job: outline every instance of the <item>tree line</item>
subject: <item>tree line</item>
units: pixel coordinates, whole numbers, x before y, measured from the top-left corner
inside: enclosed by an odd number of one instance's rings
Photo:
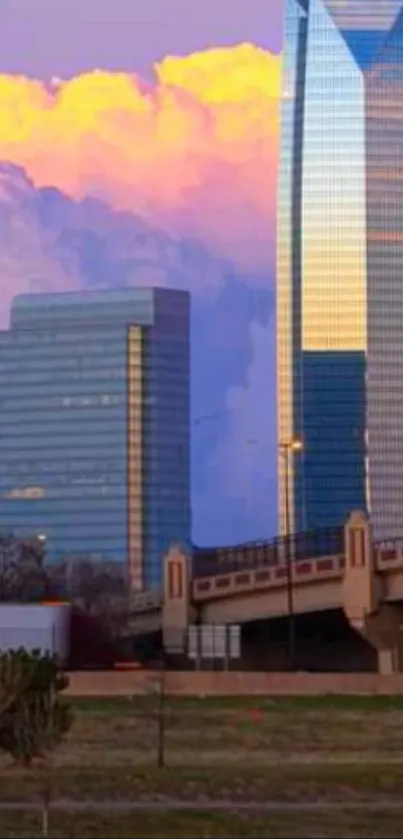
[[[120,564],[81,556],[66,557],[54,562],[48,562],[46,554],[46,542],[37,537],[19,539],[10,534],[0,533],[0,602],[14,602],[25,603],[55,601],[67,598],[81,607],[86,613],[109,616],[116,613],[115,620],[123,609],[127,599],[128,592],[125,578]]]
[[[51,562],[47,561],[46,542],[36,537],[21,539],[0,531],[0,603],[46,603],[68,601],[72,607],[74,619],[79,625],[76,634],[81,636],[83,643],[77,639],[80,652],[85,653],[85,647],[91,642],[84,637],[91,634],[98,638],[99,644],[112,644],[120,638],[127,624],[130,612],[129,591],[123,571],[119,564],[86,557],[74,556]]]

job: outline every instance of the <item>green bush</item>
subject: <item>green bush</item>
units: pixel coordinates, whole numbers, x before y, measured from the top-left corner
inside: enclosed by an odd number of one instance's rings
[[[43,759],[47,753],[53,751],[60,743],[72,724],[72,713],[70,705],[60,694],[68,686],[68,679],[60,671],[56,657],[42,654],[38,651],[31,652],[21,649],[7,652],[0,655],[0,722],[0,750],[9,754],[18,762],[28,766],[36,759]]]

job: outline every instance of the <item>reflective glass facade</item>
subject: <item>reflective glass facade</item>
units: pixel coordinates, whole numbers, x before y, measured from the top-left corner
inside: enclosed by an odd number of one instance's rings
[[[12,308],[10,331],[0,333],[0,526],[22,535],[45,534],[50,557],[85,556],[109,559],[126,565],[133,588],[152,587],[160,584],[162,556],[173,542],[190,543],[189,418],[189,298],[188,293],[157,289],[126,289],[119,291],[17,297]]]
[[[403,156],[403,0],[286,0],[286,37],[283,74],[281,155],[278,214],[278,391],[279,441],[303,438],[304,452],[290,457],[290,527],[297,531],[342,524],[352,508],[369,509],[377,538],[403,535]],[[285,460],[279,459],[280,528],[285,531]]]

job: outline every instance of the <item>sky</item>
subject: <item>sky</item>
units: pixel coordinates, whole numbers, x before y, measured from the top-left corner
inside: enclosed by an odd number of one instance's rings
[[[274,302],[275,278],[275,219],[282,0],[210,1],[196,7],[183,0],[148,0],[142,15],[129,0],[0,0],[0,323],[6,325],[10,300],[17,293],[141,284],[189,288],[192,293],[192,399],[194,540],[200,544],[224,544],[272,536],[276,530],[276,440]]]
[[[184,0],[148,0],[142,4],[127,0],[0,0],[1,17],[0,40],[1,65],[5,73],[22,73],[48,79],[55,75],[66,77],[96,68],[115,70],[135,71],[146,77],[150,76],[153,63],[170,54],[184,55],[216,46],[229,46],[244,42],[250,42],[276,52],[281,49],[283,0],[207,0],[197,4]]]

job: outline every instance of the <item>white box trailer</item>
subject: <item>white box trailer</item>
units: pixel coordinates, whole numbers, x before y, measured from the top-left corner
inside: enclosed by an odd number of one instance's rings
[[[45,604],[18,604],[0,603],[0,652],[5,652],[13,649],[24,648],[28,651],[38,650],[42,653],[57,655],[61,665],[66,665],[69,654],[70,628],[70,607],[69,603]]]

